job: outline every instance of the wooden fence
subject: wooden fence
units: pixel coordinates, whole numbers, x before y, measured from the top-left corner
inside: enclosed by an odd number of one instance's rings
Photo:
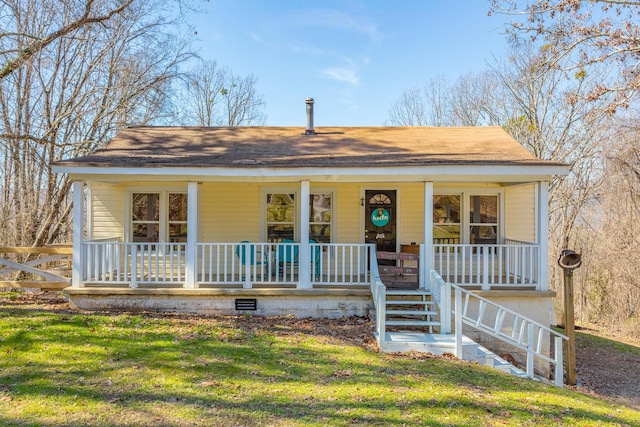
[[[0,288],[36,288],[50,290],[63,289],[70,285],[72,249],[70,243],[48,247],[0,247]],[[27,261],[19,261],[20,257]]]

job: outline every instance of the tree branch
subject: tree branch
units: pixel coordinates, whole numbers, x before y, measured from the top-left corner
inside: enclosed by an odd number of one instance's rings
[[[16,70],[31,58],[37,53],[59,38],[63,37],[84,26],[109,20],[113,16],[125,10],[132,4],[134,0],[128,0],[124,2],[116,8],[103,15],[91,17],[90,14],[94,0],[87,0],[84,13],[80,18],[63,27],[43,38],[36,40],[29,44],[26,48],[22,49],[16,57],[6,63],[0,70],[0,81]]]

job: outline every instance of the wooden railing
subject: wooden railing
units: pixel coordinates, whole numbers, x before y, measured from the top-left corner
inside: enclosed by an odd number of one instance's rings
[[[45,247],[4,247],[0,248],[0,270],[0,288],[35,288],[53,290],[67,288],[70,284],[72,248],[70,244]],[[19,262],[20,254],[28,260]]]

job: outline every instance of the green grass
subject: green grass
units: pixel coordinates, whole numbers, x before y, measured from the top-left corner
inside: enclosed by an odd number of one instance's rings
[[[381,355],[340,337],[340,333],[327,333],[313,328],[313,322],[274,319],[180,316],[77,314],[19,304],[0,298],[0,425],[31,425],[44,426],[77,425],[108,426],[117,425],[170,426],[203,425],[392,425],[425,426],[526,425],[640,425],[640,412],[577,392],[512,377],[477,365],[418,355]],[[336,321],[337,329],[345,325],[344,321]]]

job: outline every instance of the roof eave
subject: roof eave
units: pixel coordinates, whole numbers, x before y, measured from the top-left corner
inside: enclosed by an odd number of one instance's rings
[[[483,181],[506,180],[510,177],[549,177],[569,174],[569,166],[561,163],[548,162],[540,164],[511,164],[507,165],[489,164],[474,164],[456,165],[446,164],[411,166],[342,167],[179,167],[109,167],[54,165],[52,170],[57,173],[67,173],[74,179],[89,179],[93,176],[110,176],[122,180],[127,180],[134,177],[153,177],[155,181],[163,177],[170,181],[174,177],[192,178],[196,180],[206,180],[214,177],[218,180],[222,178],[273,178],[320,177],[325,178],[331,176],[363,180],[361,179],[379,180],[386,176],[397,180],[450,180],[454,177],[468,179],[482,177]]]

